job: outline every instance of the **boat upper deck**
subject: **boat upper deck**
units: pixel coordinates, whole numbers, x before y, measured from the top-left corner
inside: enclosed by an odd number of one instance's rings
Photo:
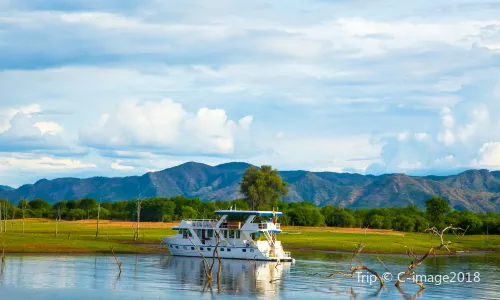
[[[209,219],[204,219],[184,220],[177,226],[173,227],[174,230],[183,229],[219,229],[226,230],[224,229],[243,230],[254,232],[260,231],[281,232],[280,224],[276,222],[277,217],[284,215],[280,212],[268,211],[249,211],[227,210],[217,210],[214,215],[223,216],[219,220]],[[226,221],[227,216],[238,216],[245,217],[247,221],[241,222],[234,222]],[[271,219],[264,221],[253,223],[254,218],[259,216],[266,217],[271,217]]]
[[[255,216],[272,217],[274,216],[279,217],[283,216],[283,212],[263,211],[248,211],[228,210],[217,210],[216,212],[215,210],[215,215],[219,215],[238,216]]]

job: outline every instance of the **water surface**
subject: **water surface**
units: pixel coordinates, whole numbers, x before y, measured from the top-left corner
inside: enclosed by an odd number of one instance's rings
[[[223,299],[235,298],[250,299],[327,299],[336,298],[340,299],[378,297],[382,299],[395,299],[420,297],[424,299],[441,299],[445,298],[466,299],[498,299],[500,295],[500,282],[497,277],[500,271],[500,256],[496,254],[486,254],[431,258],[417,270],[419,274],[437,276],[471,272],[470,283],[463,282],[469,278],[455,278],[455,283],[426,283],[426,288],[420,295],[418,287],[408,280],[402,286],[403,290],[399,291],[390,282],[385,289],[379,290],[378,283],[369,284],[368,278],[356,275],[352,278],[340,276],[326,277],[330,274],[348,270],[351,255],[341,254],[309,253],[299,253],[295,264],[287,263],[282,264],[259,262],[254,266],[252,261],[225,260],[222,265],[220,285],[217,284],[216,273],[218,266],[216,261],[214,268],[214,279],[211,286],[206,286],[206,278],[201,260],[197,258],[172,257],[165,255],[132,255],[118,256],[123,265],[123,273],[118,278],[118,269],[112,256],[73,256],[9,255],[0,275],[0,287],[1,299],[87,299],[91,300],[100,299]],[[404,256],[380,256],[392,274],[404,271],[409,259]],[[386,272],[374,255],[362,255],[363,263],[382,273]],[[476,272],[480,275],[477,279],[473,277]]]

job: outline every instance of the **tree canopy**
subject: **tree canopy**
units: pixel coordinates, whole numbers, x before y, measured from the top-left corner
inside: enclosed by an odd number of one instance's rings
[[[286,196],[288,192],[288,183],[283,181],[277,170],[272,168],[270,165],[264,165],[259,168],[252,166],[246,169],[241,182],[240,189],[241,193],[245,195],[245,198],[248,204],[251,209],[270,209],[278,206],[278,202],[282,196]]]
[[[441,198],[437,197],[433,198],[431,198],[426,201],[426,211],[427,217],[433,224],[434,225],[441,225],[445,218],[445,215],[450,212],[450,207],[447,201]]]

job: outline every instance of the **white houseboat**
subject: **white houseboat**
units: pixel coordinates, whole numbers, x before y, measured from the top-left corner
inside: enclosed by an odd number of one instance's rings
[[[200,251],[206,257],[213,257],[215,248],[217,241],[216,235],[218,234],[219,238],[218,253],[221,258],[241,259],[271,261],[292,261],[290,253],[283,250],[281,242],[276,239],[276,235],[281,233],[280,224],[276,222],[278,217],[282,216],[282,212],[266,211],[219,210],[214,213],[219,218],[216,220],[184,220],[177,226],[172,228],[178,231],[176,235],[163,238],[163,243],[167,245],[172,255],[181,256],[189,256],[200,257]],[[259,222],[253,222],[257,218],[262,220]],[[227,221],[228,218],[232,220],[240,220],[238,221]]]

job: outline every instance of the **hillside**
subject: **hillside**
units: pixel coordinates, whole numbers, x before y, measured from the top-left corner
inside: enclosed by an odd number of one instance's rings
[[[290,183],[290,191],[285,200],[296,202],[306,200],[320,206],[331,204],[355,208],[370,207],[400,207],[414,204],[423,209],[427,199],[434,196],[439,196],[449,200],[451,206],[461,210],[466,209],[474,211],[493,211],[500,212],[500,172],[491,172],[487,170],[469,170],[457,175],[447,176],[432,176],[420,177],[401,174],[389,174],[378,176],[343,173],[298,171],[284,171],[280,172],[284,180]],[[116,178],[96,177],[83,179],[73,178],[62,178],[51,180],[42,179],[34,184],[24,185],[17,189],[0,186],[0,195],[16,202],[23,197],[30,199],[41,198],[54,202],[63,199],[76,199],[84,197],[91,197],[105,201],[111,201],[135,198],[140,194],[145,197],[160,196],[169,197],[181,195],[209,200],[218,199],[225,200],[238,198],[242,196],[239,192],[239,181],[249,164],[236,162],[213,166],[193,162],[189,162],[178,166],[160,171],[147,173],[141,176],[135,176]]]
[[[8,191],[13,190],[13,188],[9,186],[0,185],[0,192],[3,191]]]

